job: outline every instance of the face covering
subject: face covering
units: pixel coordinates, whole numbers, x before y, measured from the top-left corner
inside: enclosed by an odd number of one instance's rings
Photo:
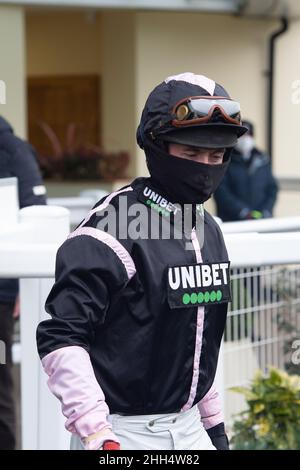
[[[162,188],[174,203],[185,204],[202,204],[210,198],[219,185],[226,171],[230,161],[229,156],[227,161],[219,165],[211,165],[200,163],[194,161],[173,156],[168,154],[166,150],[148,139],[144,149],[146,154],[147,164],[150,174],[154,182]],[[228,149],[225,156],[231,153]]]
[[[252,149],[254,148],[254,140],[252,136],[245,135],[245,136],[240,137],[235,147],[242,155],[245,160],[248,160],[251,156]]]

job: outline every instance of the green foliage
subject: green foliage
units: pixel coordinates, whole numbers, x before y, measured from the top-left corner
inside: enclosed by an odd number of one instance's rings
[[[288,375],[287,373],[275,368],[270,368],[267,375],[263,375],[262,371],[257,372],[249,387],[235,387],[230,390],[243,394],[248,405],[248,409],[238,415],[238,419],[234,422],[233,429],[233,436],[231,442],[231,447],[236,450],[285,450],[300,449],[300,377],[295,375]]]

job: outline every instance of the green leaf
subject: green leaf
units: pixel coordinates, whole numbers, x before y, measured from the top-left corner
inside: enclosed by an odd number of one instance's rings
[[[253,410],[255,414],[259,413],[265,409],[265,405],[262,403],[256,403],[255,405],[254,403],[254,407]]]
[[[278,449],[300,449],[300,381],[298,376],[292,376],[281,370],[271,367],[265,376],[260,370],[255,375],[251,383],[248,387],[233,387],[231,390],[244,395],[247,401],[249,408],[238,415],[233,426],[232,448],[237,449],[258,450],[267,449],[271,450]]]

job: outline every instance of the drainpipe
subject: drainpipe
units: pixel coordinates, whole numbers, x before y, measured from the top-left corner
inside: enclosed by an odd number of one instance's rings
[[[273,145],[273,125],[274,91],[274,76],[275,54],[275,45],[276,39],[288,30],[289,23],[287,17],[281,17],[281,25],[280,29],[273,33],[270,38],[269,43],[269,68],[268,72],[269,82],[268,96],[267,115],[267,145],[268,153],[272,163]]]

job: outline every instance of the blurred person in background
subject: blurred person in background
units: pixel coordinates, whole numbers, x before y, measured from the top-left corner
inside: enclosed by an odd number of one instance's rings
[[[15,448],[16,441],[15,434],[15,417],[14,394],[12,367],[12,344],[14,324],[14,319],[19,316],[18,279],[0,279],[0,340],[3,341],[6,347],[6,364],[0,364],[0,450],[11,450]],[[33,148],[27,143],[14,135],[12,127],[4,118],[0,116],[0,178],[5,178],[16,177],[18,180],[18,186],[19,204],[20,208],[32,205],[41,205],[46,204],[45,194],[46,190],[43,184]]]
[[[224,222],[229,221],[254,220],[271,217],[276,200],[278,189],[276,181],[273,177],[269,157],[260,150],[255,147],[254,132],[254,125],[249,121],[243,121],[243,125],[248,128],[248,132],[239,139],[232,153],[231,162],[227,172],[222,182],[216,191],[214,196],[217,207],[217,214]]]

